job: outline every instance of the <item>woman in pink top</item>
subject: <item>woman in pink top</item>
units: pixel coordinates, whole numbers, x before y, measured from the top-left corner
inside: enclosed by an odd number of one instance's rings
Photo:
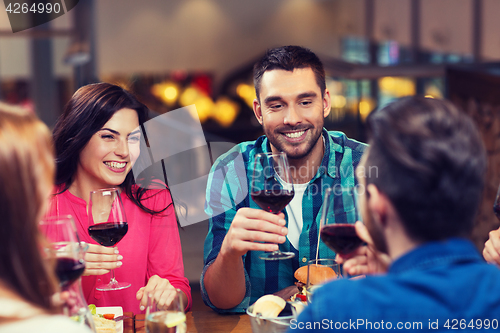
[[[131,94],[120,87],[106,83],[83,86],[72,97],[54,129],[54,139],[57,171],[55,192],[48,215],[70,215],[74,217],[80,238],[90,246],[85,257],[86,268],[82,281],[83,290],[88,303],[98,306],[122,306],[124,311],[131,311],[137,314],[144,310],[148,294],[152,293],[160,305],[172,301],[174,288],[182,290],[187,310],[191,305],[191,295],[188,281],[184,276],[183,261],[175,211],[168,188],[154,189],[143,180],[134,179],[132,166],[141,160],[141,132],[140,127],[147,119],[148,109]],[[128,222],[128,233],[114,248],[99,246],[88,234],[88,221],[87,208],[90,191],[119,186]],[[116,280],[131,283],[131,287],[114,291],[96,291],[96,285],[109,282],[111,268],[115,270]],[[144,145],[142,153],[147,153]]]

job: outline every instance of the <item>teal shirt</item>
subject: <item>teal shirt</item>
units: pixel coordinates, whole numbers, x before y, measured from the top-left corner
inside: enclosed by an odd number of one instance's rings
[[[243,312],[260,297],[266,294],[271,294],[295,283],[294,271],[316,257],[323,193],[327,188],[336,186],[351,187],[357,185],[355,170],[367,145],[348,138],[341,132],[329,132],[323,129],[323,136],[325,144],[325,151],[321,165],[317,173],[309,183],[303,196],[302,207],[303,226],[299,239],[299,248],[295,250],[288,240],[279,246],[281,251],[294,252],[296,258],[285,260],[265,261],[257,257],[263,252],[249,251],[243,257],[245,271],[246,293],[242,302],[232,309],[224,310],[216,308],[210,301],[205,289],[203,281],[206,270],[213,263],[219,252],[224,238],[238,209],[245,207],[260,209],[258,205],[252,200],[249,194],[250,179],[256,154],[270,151],[269,141],[264,135],[255,141],[241,143],[217,159],[212,168],[208,179],[205,210],[210,217],[208,233],[204,245],[204,268],[201,278],[201,291],[204,303],[216,311],[222,313]],[[319,258],[334,258],[335,253],[320,241]],[[345,213],[355,208],[353,200],[348,200],[343,203]],[[288,225],[288,218],[285,211],[285,218]]]

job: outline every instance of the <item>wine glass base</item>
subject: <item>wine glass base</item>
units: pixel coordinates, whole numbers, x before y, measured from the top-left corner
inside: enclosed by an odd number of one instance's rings
[[[106,284],[96,286],[96,290],[103,291],[107,291],[120,290],[128,288],[132,285],[131,284],[126,282],[115,282]]]
[[[270,260],[268,261],[279,260],[290,259],[296,256],[295,255],[295,254],[291,252],[287,252],[275,251],[276,252],[264,253],[260,255],[259,254],[259,258],[263,260]]]

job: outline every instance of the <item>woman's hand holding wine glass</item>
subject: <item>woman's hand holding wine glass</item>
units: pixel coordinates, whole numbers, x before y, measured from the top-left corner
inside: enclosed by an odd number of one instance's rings
[[[114,188],[97,190],[90,193],[89,208],[88,207],[89,226],[88,228],[89,234],[96,242],[105,247],[114,247],[126,234],[128,230],[128,225],[123,206],[118,190]],[[111,269],[111,275],[110,282],[106,285],[98,285],[95,289],[103,291],[118,290],[130,287],[130,283],[124,282],[118,282],[115,278],[114,269]]]
[[[88,248],[85,255],[86,266],[83,274],[84,276],[95,275],[102,275],[110,273],[111,270],[120,267],[122,263],[123,256],[119,254],[117,247],[105,247],[100,245],[92,244],[87,244]]]

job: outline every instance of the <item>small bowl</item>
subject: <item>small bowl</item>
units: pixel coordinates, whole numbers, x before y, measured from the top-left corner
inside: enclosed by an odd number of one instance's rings
[[[275,317],[265,317],[258,315],[253,314],[253,304],[246,311],[249,316],[252,329],[252,333],[283,333],[287,331],[290,325],[290,321],[296,316],[292,315],[288,315]],[[291,303],[287,303],[287,305]]]

